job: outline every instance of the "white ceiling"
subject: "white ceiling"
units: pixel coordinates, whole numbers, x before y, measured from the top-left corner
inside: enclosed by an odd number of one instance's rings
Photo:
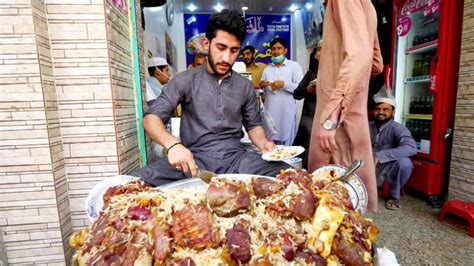
[[[299,7],[305,4],[309,0],[294,0],[290,1],[284,0],[208,0],[172,0],[177,8],[184,13],[191,12],[186,8],[189,3],[192,3],[199,8],[193,12],[199,12],[212,13],[216,11],[212,8],[219,2],[224,8],[233,9],[241,11],[241,6],[248,6],[246,13],[279,13],[277,14],[286,13],[291,13],[288,8],[293,4]]]

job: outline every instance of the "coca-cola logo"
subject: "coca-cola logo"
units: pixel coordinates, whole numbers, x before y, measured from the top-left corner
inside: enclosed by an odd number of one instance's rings
[[[412,24],[412,22],[410,18],[406,16],[400,18],[399,21],[397,28],[397,32],[398,36],[402,37],[407,35],[411,28]]]
[[[401,16],[406,16],[412,13],[420,10],[427,7],[431,6],[435,4],[438,4],[439,0],[408,0],[403,7],[401,11]]]

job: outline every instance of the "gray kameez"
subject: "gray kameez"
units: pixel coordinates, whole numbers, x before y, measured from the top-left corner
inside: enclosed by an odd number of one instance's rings
[[[408,129],[404,126],[392,120],[381,126],[380,130],[377,130],[375,121],[370,122],[369,125],[372,147],[373,151],[379,162],[376,166],[377,185],[381,186],[385,180],[389,181],[392,184],[391,189],[391,196],[396,199],[400,199],[400,188],[406,183],[410,177],[413,169],[413,165],[409,157],[415,155],[417,151],[416,143]]]
[[[144,115],[155,114],[165,123],[169,120],[177,105],[181,103],[182,109],[180,132],[181,142],[192,152],[196,163],[199,168],[213,171],[219,174],[228,173],[254,174],[275,176],[279,173],[280,169],[289,168],[288,164],[281,162],[270,163],[263,160],[256,152],[244,150],[239,141],[243,137],[242,126],[248,131],[262,124],[257,104],[257,98],[251,82],[234,71],[219,83],[215,76],[209,73],[204,65],[191,70],[179,73],[164,87],[163,92]],[[162,158],[137,171],[133,174],[154,185],[159,185],[178,180],[191,177],[190,173],[183,173],[170,165],[167,158]]]

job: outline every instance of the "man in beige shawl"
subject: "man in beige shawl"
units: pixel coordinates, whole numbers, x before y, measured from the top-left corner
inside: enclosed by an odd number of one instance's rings
[[[324,21],[323,36],[325,44],[321,52],[321,58],[317,83],[317,106],[313,124],[309,155],[309,170],[312,171],[321,166],[330,163],[334,163],[348,166],[354,159],[361,159],[366,163],[357,173],[362,179],[367,189],[369,195],[368,210],[377,211],[377,192],[375,172],[368,124],[367,111],[368,87],[370,78],[382,72],[383,64],[377,34],[377,17],[376,12],[370,0],[328,0]]]

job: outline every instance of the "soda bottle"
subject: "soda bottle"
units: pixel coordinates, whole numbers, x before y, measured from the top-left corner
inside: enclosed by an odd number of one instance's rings
[[[405,125],[407,129],[411,132],[412,132],[412,120],[407,120]]]
[[[417,143],[418,141],[419,143],[420,137],[420,133],[421,129],[420,126],[420,122],[416,120],[414,123],[414,129],[412,133],[413,133],[413,137]]]
[[[430,73],[430,68],[431,60],[431,56],[427,55],[423,57],[423,59],[421,75],[423,76],[431,74]]]
[[[418,73],[418,69],[419,61],[418,59],[414,61],[412,72],[412,77],[415,77],[419,75]]]
[[[428,97],[429,96],[424,96],[423,99],[423,113],[421,114],[425,114],[425,115],[430,113],[430,103]]]
[[[415,101],[415,96],[412,96],[409,106],[409,113],[412,114],[414,113]]]
[[[424,121],[426,122],[423,122],[423,139],[427,140],[431,139],[430,138],[429,130],[430,126],[428,121]]]
[[[420,109],[420,105],[421,99],[420,101],[420,96],[416,96],[416,98],[414,106],[414,114],[419,114]]]
[[[433,112],[434,96],[430,96],[429,105],[429,114],[432,114]]]
[[[412,47],[417,46],[419,43],[419,31],[416,31],[415,34],[414,39],[413,37]]]

